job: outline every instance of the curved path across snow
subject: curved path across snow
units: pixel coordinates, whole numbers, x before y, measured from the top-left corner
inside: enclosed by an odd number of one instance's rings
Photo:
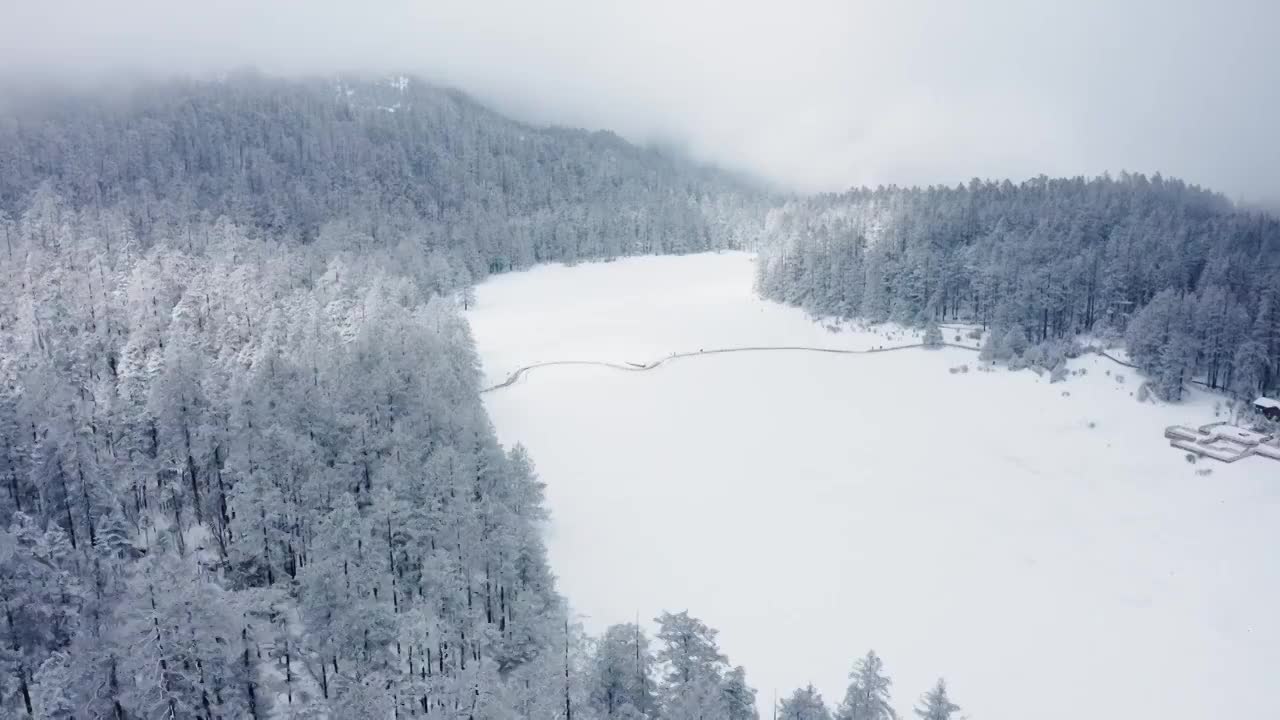
[[[733,353],[790,351],[850,355],[873,354],[926,347],[923,342],[889,347],[864,349],[847,349],[807,346],[747,346],[722,348],[674,353],[659,359],[646,363],[596,361],[584,360],[563,360],[532,363],[518,368],[501,382],[481,390],[481,394],[509,387],[533,369],[553,366],[582,365],[604,367],[625,371],[638,372],[652,370],[670,361],[694,357]],[[974,351],[979,349],[972,346],[945,342],[931,347],[951,347]]]

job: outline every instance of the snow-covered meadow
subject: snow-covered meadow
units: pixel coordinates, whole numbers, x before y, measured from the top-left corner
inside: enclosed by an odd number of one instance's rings
[[[1138,403],[1135,372],[1093,355],[1072,364],[1087,373],[1056,384],[1029,371],[978,372],[977,353],[950,348],[852,356],[797,352],[742,353],[687,358],[642,373],[588,366],[540,368],[484,398],[503,443],[524,443],[548,486],[550,558],[563,590],[590,629],[685,608],[720,630],[722,647],[759,691],[761,705],[812,680],[832,706],[842,697],[851,662],[872,647],[885,659],[900,714],[942,674],[955,699],[974,720],[1280,717],[1274,683],[1280,664],[1280,465],[1257,457],[1229,466],[1206,460],[1192,465],[1161,436],[1164,426],[1214,421],[1215,399],[1199,394],[1180,406]],[[648,257],[574,267],[548,266],[495,278],[479,287],[470,319],[490,383],[531,362],[570,359],[644,363],[675,352],[743,345],[810,345],[859,349],[914,341],[912,337],[847,330],[835,334],[799,311],[755,298],[750,255],[729,253],[681,257]]]

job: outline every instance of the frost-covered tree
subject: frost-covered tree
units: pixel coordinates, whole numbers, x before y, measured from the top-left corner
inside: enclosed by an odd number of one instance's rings
[[[1022,327],[1012,327],[1003,336],[1001,340],[1001,350],[999,354],[1003,354],[1007,357],[1021,357],[1023,353],[1028,349],[1029,343]]]
[[[944,679],[939,679],[938,683],[929,691],[922,696],[913,712],[922,720],[950,720],[961,708],[950,700]]]
[[[664,613],[655,620],[659,623],[657,659],[663,674],[656,693],[662,717],[668,720],[694,720],[713,717],[750,718],[744,706],[755,693],[745,684],[745,675],[740,668],[730,669],[727,658],[722,654],[716,641],[717,632],[684,611],[679,613]]]
[[[37,672],[71,641],[84,597],[84,589],[75,570],[76,557],[65,536],[56,526],[43,532],[28,515],[17,513],[8,528],[0,531],[0,610],[3,614],[3,640],[0,644],[0,671],[6,696],[15,712],[34,713],[34,696],[44,691],[33,690]]]
[[[832,720],[832,716],[820,693],[811,684],[803,688],[797,689],[791,696],[780,701],[777,713],[779,720]]]
[[[653,670],[654,658],[649,649],[648,639],[638,625],[632,624],[611,625],[598,640],[590,672],[590,696],[592,705],[598,714],[608,717],[625,714],[642,717],[656,713],[656,700],[653,694]]]
[[[853,670],[850,674],[850,682],[845,695],[835,714],[835,720],[896,720],[897,716],[890,703],[890,689],[893,682],[883,673],[883,660],[873,651],[869,651],[867,655],[856,662]]]
[[[722,691],[725,716],[726,720],[759,720],[756,702],[756,690],[747,684],[745,676],[745,669],[741,666],[737,666],[726,673]]]
[[[944,339],[941,330],[936,322],[930,321],[925,325],[922,342],[927,347],[941,347],[944,343]]]

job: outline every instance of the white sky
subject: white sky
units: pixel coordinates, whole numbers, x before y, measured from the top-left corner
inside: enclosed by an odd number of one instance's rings
[[[954,183],[972,178],[1159,171],[1213,187],[1237,199],[1280,202],[1280,42],[1280,3],[1273,0],[935,0],[814,0],[711,2],[692,0],[364,0],[226,0],[195,3],[178,0],[0,0],[0,65],[12,69],[96,74],[117,69],[200,72],[250,65],[275,73],[408,70],[457,87],[524,119],[615,130],[630,139],[682,145],[698,157],[803,189],[840,189],[853,184]]]

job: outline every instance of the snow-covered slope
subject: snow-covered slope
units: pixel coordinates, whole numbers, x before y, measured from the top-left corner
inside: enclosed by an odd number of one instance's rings
[[[1192,465],[1161,436],[1165,425],[1214,421],[1214,399],[1200,394],[1179,407],[1138,403],[1134,373],[1096,356],[1074,362],[1087,374],[1053,385],[1029,371],[978,372],[976,353],[947,348],[852,356],[809,353],[748,353],[689,358],[644,373],[583,366],[543,368],[485,398],[501,440],[527,445],[549,490],[551,559],[564,591],[590,628],[686,608],[720,630],[723,649],[744,665],[763,702],[812,680],[832,705],[842,696],[851,662],[872,647],[886,660],[901,713],[941,674],[968,715],[982,720],[1280,717],[1273,681],[1280,664],[1280,570],[1280,466],[1256,457],[1230,466],[1204,460]],[[856,348],[910,342],[911,337],[830,331],[796,310],[757,300],[751,292],[752,259],[744,253],[636,259],[568,268],[551,266],[496,278],[481,286],[471,319],[487,374],[494,382],[528,362],[566,358],[643,362],[674,352],[734,345],[815,345]]]

